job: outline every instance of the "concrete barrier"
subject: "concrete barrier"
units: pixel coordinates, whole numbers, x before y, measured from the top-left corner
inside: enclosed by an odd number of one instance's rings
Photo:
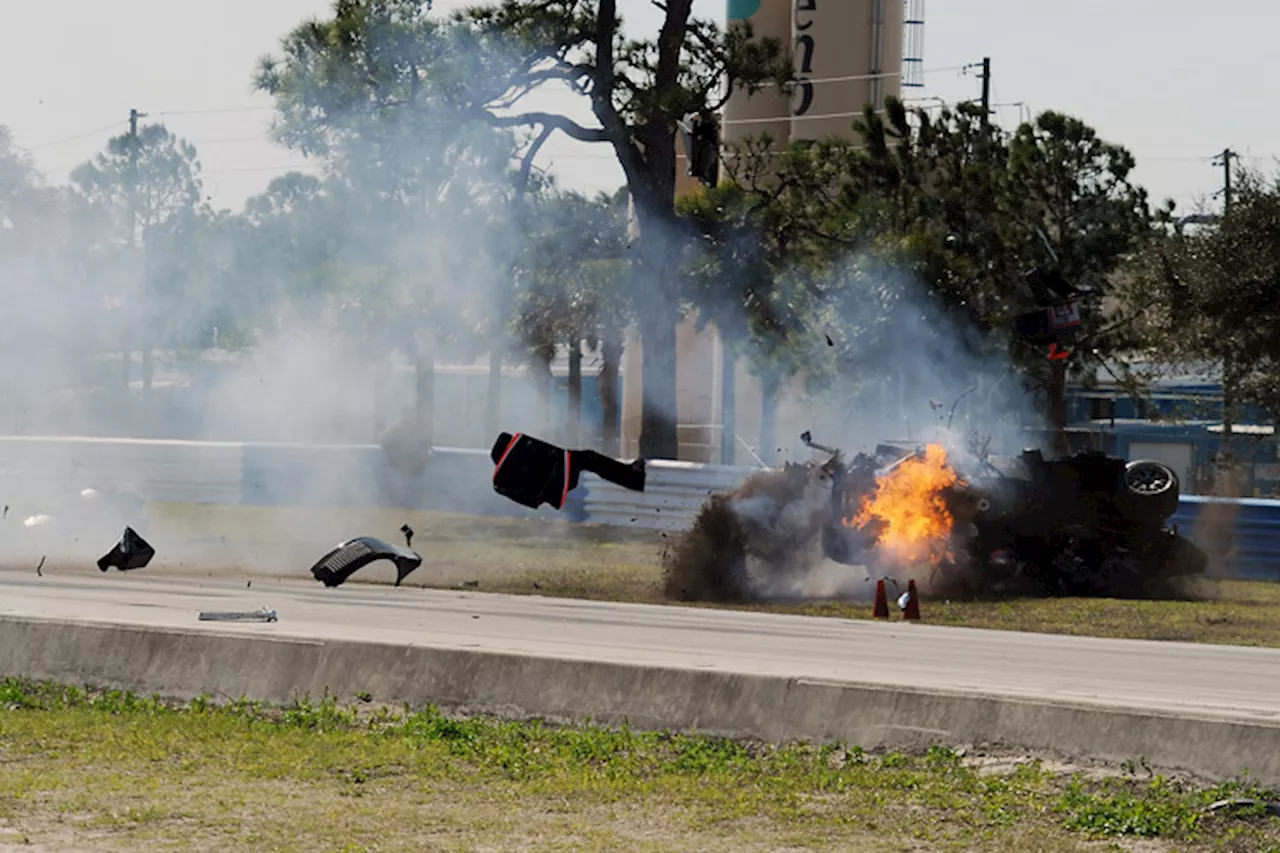
[[[1053,703],[992,696],[683,668],[645,666],[384,643],[269,637],[229,629],[179,630],[120,624],[0,617],[0,674],[189,699],[200,695],[284,704],[304,694],[316,699],[327,693],[346,701],[365,691],[379,702],[421,707],[429,702],[448,712],[563,721],[582,720],[771,741],[845,742],[869,748],[918,746],[935,743],[1043,751],[1116,762],[1143,759],[1152,767],[1224,780],[1248,771],[1261,785],[1280,786],[1280,725],[1180,714],[1163,714],[1099,705]]]

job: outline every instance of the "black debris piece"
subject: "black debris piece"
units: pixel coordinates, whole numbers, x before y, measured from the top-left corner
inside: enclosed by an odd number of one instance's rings
[[[326,554],[310,569],[313,576],[328,587],[336,587],[345,582],[354,572],[375,561],[386,558],[396,565],[397,575],[395,585],[399,586],[408,575],[421,565],[422,557],[409,549],[396,546],[374,537],[359,537],[341,543]]]
[[[581,472],[591,472],[609,482],[633,491],[644,492],[646,476],[645,465],[643,458],[627,464],[591,450],[571,450],[555,446],[527,434],[502,432],[491,449],[491,458],[495,464],[493,487],[496,492],[523,506],[535,509],[545,502],[557,510],[563,508],[569,494],[578,484]]]
[[[406,542],[406,546],[411,548],[412,540],[414,533],[413,529],[406,523],[399,529],[405,537]]]
[[[3,514],[0,518],[7,518],[7,514],[9,510],[9,506],[5,505],[3,509]]]
[[[155,554],[155,549],[130,527],[125,527],[122,537],[115,547],[96,562],[101,572],[106,572],[112,567],[125,571],[143,568],[148,565]]]
[[[46,561],[46,557],[42,556],[40,561],[37,567],[37,575],[42,577],[42,568]]]

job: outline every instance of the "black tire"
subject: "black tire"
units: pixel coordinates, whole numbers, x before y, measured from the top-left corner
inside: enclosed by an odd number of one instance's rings
[[[1180,483],[1175,471],[1163,463],[1153,460],[1133,460],[1126,465],[1121,486],[1122,490],[1121,503],[1122,510],[1128,519],[1145,524],[1162,524],[1178,510],[1180,495]]]

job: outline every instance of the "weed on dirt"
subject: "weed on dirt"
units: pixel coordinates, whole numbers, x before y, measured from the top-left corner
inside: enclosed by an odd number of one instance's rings
[[[187,703],[8,679],[0,684],[0,849],[150,850],[185,849],[313,851],[320,850],[809,850],[1074,851],[1280,851],[1280,821],[1265,812],[1270,795],[1241,781],[1216,786],[1134,774],[1105,777],[1085,772],[1064,773],[1028,759],[992,769],[938,745],[923,752],[871,754],[849,744],[775,746],[679,734],[446,716],[434,709],[384,708],[368,697],[351,705],[301,699],[286,707],[198,699]],[[1210,811],[1209,805],[1225,800],[1235,805]]]

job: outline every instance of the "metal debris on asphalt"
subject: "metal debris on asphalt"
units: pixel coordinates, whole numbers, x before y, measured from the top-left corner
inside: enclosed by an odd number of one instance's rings
[[[199,621],[247,621],[278,622],[278,613],[273,609],[264,607],[258,611],[236,612],[202,611],[199,615]]]

